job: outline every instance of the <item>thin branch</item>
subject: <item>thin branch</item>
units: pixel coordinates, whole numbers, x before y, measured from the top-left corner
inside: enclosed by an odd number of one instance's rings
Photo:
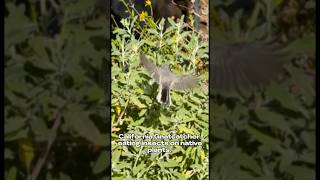
[[[193,9],[190,7],[189,7],[182,5],[178,4],[175,2],[173,1],[175,0],[171,0],[171,3],[177,6],[188,9],[189,10]]]
[[[32,172],[28,177],[27,179],[30,180],[36,180],[38,177],[43,167],[44,166],[50,151],[54,141],[55,141],[57,133],[57,131],[61,123],[61,118],[60,113],[57,112],[55,116],[55,120],[53,126],[51,130],[53,132],[55,132],[55,134],[49,141],[47,145],[46,151],[45,152],[41,158],[39,158]]]
[[[127,107],[129,103],[130,98],[128,98],[128,100],[126,102],[125,106],[123,110],[118,118],[117,122],[121,122],[122,121],[122,117],[123,117],[126,111]]]

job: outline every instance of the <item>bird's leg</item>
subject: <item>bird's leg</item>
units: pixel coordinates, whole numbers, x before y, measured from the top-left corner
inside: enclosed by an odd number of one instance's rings
[[[158,92],[157,98],[158,102],[162,104],[162,105],[169,106],[171,105],[170,90],[171,89],[167,86],[165,86],[161,85],[159,89],[159,94]]]
[[[162,104],[161,99],[161,95],[162,87],[161,83],[159,86],[157,98],[157,101]]]

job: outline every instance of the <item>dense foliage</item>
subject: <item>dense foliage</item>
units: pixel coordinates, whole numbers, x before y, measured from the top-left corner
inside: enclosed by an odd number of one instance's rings
[[[245,1],[221,1],[215,0],[214,6],[210,7],[210,38],[224,42],[253,42],[261,38],[274,39],[280,44],[286,44],[284,60],[286,62],[284,67],[285,71],[280,81],[272,83],[266,87],[255,92],[247,97],[223,97],[216,95],[210,97],[210,161],[211,167],[209,176],[216,180],[225,179],[231,180],[268,179],[306,179],[311,180],[315,179],[315,36],[314,17],[315,1],[301,1],[297,0],[283,1]]]
[[[25,179],[100,179],[106,176],[108,148],[108,132],[107,104],[104,92],[105,86],[102,82],[107,82],[107,76],[102,77],[103,72],[108,70],[106,57],[110,57],[107,42],[108,29],[105,13],[94,2],[85,0],[49,1],[26,0],[22,1],[5,0],[5,7],[5,108],[5,155],[5,172],[7,180]]]
[[[181,19],[176,22],[169,18],[167,25],[164,19],[159,22],[154,22],[152,17],[148,16],[141,17],[134,16],[121,20],[123,28],[115,27],[111,53],[112,57],[112,171],[112,179],[208,179],[208,102],[208,42],[202,40],[197,32],[185,29],[187,24]],[[152,82],[146,71],[140,65],[140,52],[147,55],[155,64],[170,64],[174,73],[179,74],[195,74],[199,79],[199,85],[194,89],[185,92],[171,91],[172,105],[166,108],[160,105],[156,100],[159,86]],[[129,134],[158,134],[162,135],[175,134],[187,134],[204,136],[198,141],[202,142],[202,146],[161,146],[153,148],[165,147],[173,151],[169,153],[147,153],[143,151],[150,147],[121,146],[117,144],[120,140],[118,135],[122,133]],[[145,26],[140,26],[143,22]]]

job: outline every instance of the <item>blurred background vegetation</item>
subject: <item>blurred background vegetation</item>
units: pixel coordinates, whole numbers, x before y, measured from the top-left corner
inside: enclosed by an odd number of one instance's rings
[[[105,91],[109,88],[108,57],[110,57],[109,14],[105,1],[69,0],[60,1],[56,0],[5,0],[5,10],[5,105],[4,109],[5,113],[5,179],[9,180],[20,179],[107,179],[109,166],[108,158],[110,146],[108,146],[110,139],[109,113],[110,96]]]
[[[210,5],[210,45],[219,42],[235,43],[252,42],[262,39],[274,40],[274,42],[285,47],[287,60],[285,64],[281,80],[273,82],[267,86],[250,93],[246,97],[234,95],[230,96],[224,96],[217,94],[210,90],[210,177],[215,180],[226,179],[231,180],[270,179],[283,179],[287,180],[300,179],[315,180],[315,44],[315,0],[261,0],[257,1],[231,0],[226,1],[212,0]]]

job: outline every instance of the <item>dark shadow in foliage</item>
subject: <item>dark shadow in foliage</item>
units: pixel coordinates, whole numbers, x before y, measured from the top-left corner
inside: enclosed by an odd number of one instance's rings
[[[159,120],[161,109],[162,108],[160,104],[157,102],[156,98],[158,91],[158,85],[157,85],[154,83],[150,85],[149,83],[150,77],[143,73],[140,73],[141,76],[145,78],[143,79],[147,79],[148,80],[143,80],[141,83],[137,83],[140,87],[144,87],[144,92],[152,99],[152,103],[148,105],[148,109],[144,116],[145,118],[144,124],[143,122],[144,127],[150,127],[152,126],[154,128],[158,127],[159,124],[161,124]],[[130,112],[138,112],[137,110],[131,109],[127,111]],[[133,115],[131,114],[132,117],[138,117],[138,114]]]

